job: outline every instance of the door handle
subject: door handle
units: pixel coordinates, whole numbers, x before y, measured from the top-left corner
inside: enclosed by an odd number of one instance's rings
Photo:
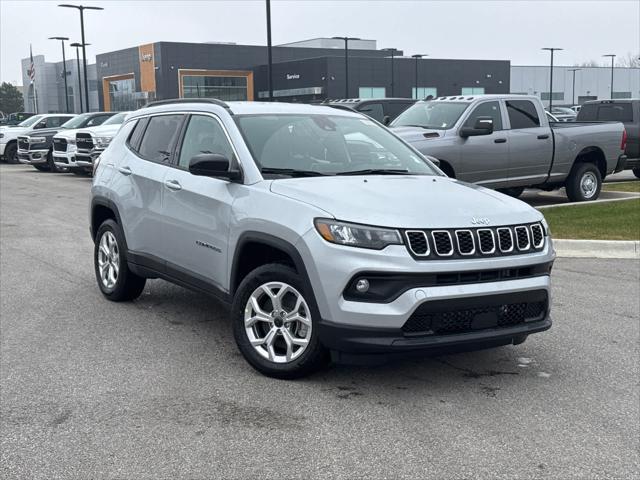
[[[183,188],[182,187],[179,182],[178,182],[175,180],[168,180],[164,182],[165,186],[171,190],[176,191],[180,190]]]
[[[538,135],[537,138],[538,139],[542,140],[550,138],[548,134],[544,134],[542,135]]]
[[[124,175],[128,175],[127,176],[132,174],[132,170],[127,166],[120,166],[122,167],[118,167],[118,171]]]
[[[503,138],[496,138],[498,139],[494,139],[494,143],[506,143],[507,141],[507,139]]]

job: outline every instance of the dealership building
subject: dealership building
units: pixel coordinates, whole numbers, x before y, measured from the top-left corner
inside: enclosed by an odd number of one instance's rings
[[[273,47],[273,97],[279,101],[308,102],[331,98],[411,97],[512,93],[526,93],[540,96],[547,103],[549,67],[513,67],[508,60],[463,60],[405,57],[401,50],[391,51],[377,48],[375,40],[349,40],[348,63],[348,87],[344,53],[344,41],[339,39],[317,38]],[[97,55],[95,64],[88,67],[91,110],[134,110],[154,99],[213,97],[225,100],[262,100],[268,98],[267,48],[263,46],[241,45],[229,43],[193,43],[157,42]],[[35,56],[39,111],[65,111],[62,63],[45,63],[43,56]],[[605,68],[585,68],[576,73],[575,101],[610,97],[610,70]],[[621,98],[640,97],[640,68],[615,68],[614,94]],[[572,104],[573,73],[568,71],[569,67],[554,67],[554,104]],[[73,97],[73,111],[79,111],[76,62],[67,61],[68,91]],[[33,110],[32,86],[25,97],[25,110]],[[24,85],[29,85],[27,74],[29,59],[23,59]]]

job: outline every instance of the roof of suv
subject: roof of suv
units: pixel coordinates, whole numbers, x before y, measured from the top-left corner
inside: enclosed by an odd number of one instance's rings
[[[326,106],[296,103],[270,102],[240,101],[223,102],[217,101],[206,101],[196,99],[192,102],[182,99],[173,103],[169,101],[147,106],[133,112],[129,118],[134,118],[139,115],[144,115],[152,112],[191,111],[211,111],[213,107],[221,107],[226,108],[232,115],[261,114],[318,114],[324,112],[330,115],[341,115],[346,116],[361,115],[354,112],[339,110]]]

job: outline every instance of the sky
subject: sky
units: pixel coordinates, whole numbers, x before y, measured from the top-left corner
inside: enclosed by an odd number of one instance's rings
[[[572,65],[593,60],[606,65],[609,60],[601,58],[603,54],[640,55],[640,0],[600,1],[525,1],[517,0],[487,1],[373,0],[363,1],[341,0],[271,0],[273,45],[316,37],[347,36],[378,40],[378,48],[393,47],[403,50],[406,55],[421,53],[436,58],[491,59],[510,60],[515,65],[548,65],[549,53],[541,51],[541,47],[560,47],[565,49],[556,53],[556,65]],[[158,41],[207,42],[213,41],[257,45],[266,44],[265,4],[263,0],[203,1],[155,0],[83,1],[83,5],[103,6],[104,11],[85,11],[85,28],[88,60],[93,63],[97,54]],[[0,0],[0,80],[21,84],[20,59],[29,56],[29,44],[33,45],[33,55],[44,54],[47,61],[61,61],[60,42],[47,39],[51,36],[65,36],[80,42],[79,15],[76,10],[56,7],[59,1]],[[68,49],[68,57],[73,55],[72,49]]]

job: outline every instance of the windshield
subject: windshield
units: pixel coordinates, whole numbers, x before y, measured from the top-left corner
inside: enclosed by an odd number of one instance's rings
[[[418,102],[399,115],[391,124],[392,127],[407,126],[416,126],[431,129],[445,130],[453,127],[470,103],[463,102],[447,102],[429,101],[427,102]]]
[[[121,124],[123,123],[125,118],[130,112],[121,112],[109,118],[109,119],[102,123],[102,125],[112,125]]]
[[[63,124],[60,128],[69,129],[73,129],[81,127],[91,115],[92,114],[82,114],[72,118]]]
[[[357,172],[374,174],[378,173],[419,174],[436,175],[436,171],[418,154],[383,127],[367,118],[317,114],[298,114],[268,115],[240,115],[235,117],[237,124],[259,167],[264,174],[288,174],[326,175],[347,174]]]
[[[30,127],[35,124],[41,119],[44,117],[41,115],[36,115],[29,118],[18,124],[18,126],[23,127]]]

